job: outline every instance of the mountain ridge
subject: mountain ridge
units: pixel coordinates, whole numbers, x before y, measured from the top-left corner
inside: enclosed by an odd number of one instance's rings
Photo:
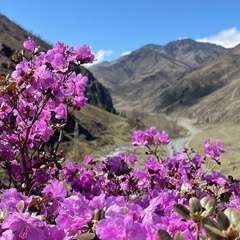
[[[176,89],[176,87],[172,86],[165,90],[169,92],[162,93],[162,96],[158,96],[159,100],[163,98],[163,96],[167,99],[170,93],[176,97],[178,93],[185,91],[185,96],[183,96],[180,103],[178,100],[174,102],[165,109],[161,106],[156,106],[156,111],[160,110],[166,112],[172,113],[174,111],[181,112],[186,115],[199,119],[200,123],[209,122],[224,122],[226,121],[239,122],[240,116],[238,104],[240,101],[240,91],[238,86],[240,85],[240,44],[234,48],[229,50],[212,61],[191,72],[191,75],[186,75],[179,79],[179,85],[182,89]],[[187,86],[193,86],[190,88]],[[201,90],[202,94],[199,93]]]
[[[156,99],[155,95],[167,88],[173,84],[178,82],[178,80],[198,67],[216,57],[227,50],[220,46],[208,43],[200,43],[190,39],[184,39],[182,40],[173,41],[163,46],[154,44],[148,44],[134,51],[127,55],[123,56],[116,60],[106,63],[106,62],[95,65],[89,68],[104,86],[105,85],[109,90],[113,99],[114,105],[119,112],[142,111],[151,112],[156,110],[152,98]]]

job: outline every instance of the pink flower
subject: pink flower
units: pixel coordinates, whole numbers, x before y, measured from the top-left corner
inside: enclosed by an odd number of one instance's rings
[[[139,130],[135,131],[132,138],[134,147],[135,146],[142,145],[150,145],[148,146],[155,144],[158,140],[158,143],[167,144],[171,141],[170,140],[168,137],[168,134],[164,131],[163,130],[161,134],[156,128],[156,127],[153,126],[148,129],[144,131]]]
[[[63,240],[65,238],[65,234],[63,229],[60,229],[56,226],[48,226],[48,234],[47,239],[50,240]]]
[[[55,117],[58,119],[67,119],[67,109],[66,105],[65,105],[61,103],[61,104],[58,105],[55,110],[56,114]]]
[[[31,37],[27,37],[29,38],[25,41],[24,40],[23,46],[25,49],[33,53],[36,53],[38,50],[38,48],[34,41]]]
[[[14,233],[10,230],[7,230],[3,232],[1,238],[0,236],[0,240],[13,240],[14,239],[13,234]]]
[[[16,211],[17,209],[18,203],[21,201],[23,201],[27,203],[28,199],[29,198],[25,196],[18,192],[17,189],[13,188],[8,189],[2,191],[2,192],[0,204],[0,209],[2,209],[6,208],[9,212]]]
[[[75,93],[78,94],[85,91],[87,82],[87,79],[88,81],[87,77],[82,75],[83,74],[79,74],[74,78],[75,86]]]
[[[47,142],[50,138],[51,134],[52,136],[54,132],[52,128],[48,126],[46,122],[42,120],[40,120],[36,121],[33,125],[32,130],[31,128],[31,133],[36,139],[40,137],[44,142]]]
[[[127,162],[131,163],[129,164],[133,164],[137,162],[138,162],[138,158],[135,154],[131,153],[126,157]]]
[[[43,240],[47,239],[44,232],[45,225],[44,222],[36,218],[31,217],[29,213],[14,212],[14,213],[8,215],[6,219],[3,221],[2,225],[2,229],[8,229],[12,231],[14,237],[12,238],[15,240],[21,239],[30,240],[32,239],[37,240]]]
[[[93,155],[86,155],[83,162],[85,165],[89,165],[97,163],[96,162],[96,160]]]
[[[222,146],[222,142],[220,140],[216,140],[216,141],[215,145],[212,144],[210,140],[211,139],[207,139],[204,144],[204,150],[207,156],[207,157],[217,160],[219,160],[221,152],[222,153],[224,153],[224,150]]]
[[[73,100],[74,107],[75,105],[77,108],[81,108],[86,104],[87,100],[88,99],[84,96],[75,96]]]
[[[51,62],[52,67],[56,70],[60,70],[64,72],[67,71],[68,67],[68,64],[64,55],[62,54],[57,53],[56,55],[55,53]]]
[[[94,59],[94,55],[91,52],[91,48],[90,46],[85,44],[85,45],[78,47],[76,52],[77,52],[76,60],[80,62],[82,64],[88,63],[92,63]]]
[[[116,213],[114,217],[109,218],[101,220],[97,225],[96,234],[97,232],[98,237],[103,240],[110,240],[114,239],[119,240],[145,240],[147,239],[147,235],[146,231],[144,227],[140,222],[134,221],[132,216],[130,215],[125,216],[118,213]]]
[[[133,135],[132,139],[133,141],[133,146],[143,145],[147,145],[148,144],[147,135],[148,134],[145,134],[142,130],[138,130],[134,132]]]
[[[41,192],[44,194],[48,194],[53,198],[65,198],[67,195],[67,190],[65,189],[63,181],[60,181],[56,179],[54,179],[49,181],[50,183],[44,187],[43,191]]]
[[[208,174],[203,176],[203,180],[206,180],[208,183],[212,185],[213,184],[220,184],[218,185],[223,186],[227,183],[227,179],[226,176],[224,176],[222,172],[218,170],[214,170],[216,171],[213,171]]]
[[[65,233],[72,235],[73,233],[77,233],[77,231],[72,231],[75,230],[80,230],[85,224],[91,220],[93,215],[93,211],[90,208],[88,202],[84,197],[79,194],[76,193],[75,195],[68,198],[65,198],[60,208],[59,209],[59,214],[56,219],[56,222],[59,228],[64,229]]]
[[[169,137],[168,139],[168,135],[165,131],[161,131],[163,132],[158,134],[158,139],[160,142],[161,143],[168,144],[170,141]]]

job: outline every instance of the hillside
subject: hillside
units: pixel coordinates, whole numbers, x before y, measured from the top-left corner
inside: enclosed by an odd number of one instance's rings
[[[66,136],[65,141],[61,144],[61,148],[67,150],[66,157],[75,160],[81,160],[86,155],[93,154],[94,156],[99,158],[112,150],[117,147],[124,146],[131,146],[131,138],[133,131],[139,128],[143,128],[143,125],[117,115],[108,112],[92,105],[87,104],[86,106],[79,111],[74,112],[74,118],[72,124],[72,129],[71,133],[64,135]],[[76,128],[76,122],[78,123]]]
[[[177,137],[183,129],[176,125],[174,121],[170,121],[163,115],[159,114],[144,116],[142,122],[129,118],[125,118],[115,114],[110,113],[102,109],[89,104],[87,104],[84,108],[74,113],[74,118],[69,119],[67,130],[70,132],[66,133],[64,141],[61,146],[62,148],[67,150],[66,157],[75,160],[83,159],[84,155],[92,154],[96,157],[99,158],[109,153],[116,148],[123,147],[125,152],[134,152],[144,158],[146,157],[145,152],[146,149],[138,149],[134,150],[131,146],[131,138],[134,131],[138,129],[145,129],[151,126],[156,126],[161,131],[165,129],[171,138]]]
[[[180,115],[198,119],[198,123],[209,122],[225,122],[229,121],[234,122],[239,122],[240,118],[240,108],[239,104],[240,100],[240,45],[229,50],[220,56],[192,71],[181,78],[178,79],[177,84],[172,85],[167,88],[161,93],[156,95],[154,99],[157,99],[158,103],[155,108],[157,112],[161,111],[173,114],[174,113]]]
[[[91,67],[90,69],[99,80],[103,84],[110,90],[116,109],[121,112],[142,111],[151,112],[155,111],[157,102],[153,101],[153,97],[159,95],[164,89],[169,87],[185,74],[190,72],[204,63],[224,52],[224,48],[213,44],[196,42],[190,39],[185,39],[172,42],[164,46],[154,45],[153,44],[147,45],[129,54],[111,62],[104,62]]]

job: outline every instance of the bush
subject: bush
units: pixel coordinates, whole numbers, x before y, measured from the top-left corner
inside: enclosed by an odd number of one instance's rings
[[[1,226],[1,239],[52,239],[56,240],[65,239],[101,239],[105,240],[120,239],[182,239],[237,239],[240,230],[239,193],[240,188],[239,181],[230,177],[226,178],[220,171],[212,171],[206,168],[205,164],[208,158],[216,164],[220,164],[219,156],[223,152],[222,143],[218,140],[214,145],[209,139],[205,143],[205,157],[186,149],[181,153],[175,153],[172,158],[159,156],[161,147],[170,141],[166,132],[159,132],[154,126],[142,132],[139,130],[133,133],[133,146],[145,145],[147,155],[144,168],[138,169],[134,166],[138,160],[135,155],[122,153],[99,162],[91,155],[85,157],[83,166],[69,160],[65,162],[64,153],[58,149],[62,138],[62,132],[67,120],[68,110],[82,108],[87,100],[84,96],[87,78],[80,74],[76,75],[71,69],[70,63],[81,64],[92,62],[94,58],[88,45],[74,49],[59,42],[45,53],[40,51],[31,38],[23,43],[24,48],[33,54],[29,60],[22,55],[18,55],[18,64],[11,77],[3,79],[0,96],[0,165],[8,180],[1,182],[0,220]],[[60,132],[58,141],[50,148],[42,147],[56,131]]]

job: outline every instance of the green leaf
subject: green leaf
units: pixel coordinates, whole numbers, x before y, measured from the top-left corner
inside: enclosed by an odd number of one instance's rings
[[[230,222],[227,216],[222,212],[218,213],[216,217],[218,226],[219,226],[221,230],[228,230],[226,229],[230,226]]]
[[[211,207],[213,208],[210,208],[206,210],[203,211],[201,215],[202,217],[206,217],[210,216],[213,212],[215,208],[216,207]]]
[[[207,240],[209,239],[205,236],[201,235],[199,236],[200,238],[200,240]]]
[[[94,233],[86,232],[88,233],[81,234],[75,238],[78,240],[93,240],[94,239],[96,235]]]
[[[223,192],[225,193],[221,193],[220,196],[220,200],[226,203],[229,203],[230,198],[232,194],[231,192]]]
[[[170,235],[167,231],[160,229],[158,231],[158,240],[172,240],[171,236]]]
[[[6,215],[7,217],[8,211],[5,207],[3,210],[3,216],[5,219]]]
[[[182,217],[185,219],[191,220],[189,219],[191,219],[190,217],[190,213],[188,209],[184,206],[180,204],[175,204],[174,206],[174,210]]]
[[[99,210],[95,210],[94,213],[94,218],[93,219],[98,221],[104,218],[105,216],[105,211],[102,209],[97,209]]]
[[[202,216],[206,217],[210,215],[214,212],[215,208],[216,205],[215,200],[213,197],[209,197],[207,196],[203,198],[200,201],[200,203],[203,209],[204,207],[205,211],[202,215]]]
[[[202,212],[202,207],[200,201],[195,197],[191,197],[189,201],[189,205],[190,211],[191,214],[200,213]]]
[[[224,235],[217,225],[214,221],[208,218],[203,218],[202,221],[202,226],[204,230],[207,234],[212,240],[221,240],[222,237],[224,237]]]
[[[23,200],[19,200],[21,201],[19,202],[17,207],[20,212],[23,212],[24,208],[24,204],[25,205]]]
[[[224,213],[227,217],[232,225],[237,226],[240,222],[240,214],[239,210],[238,210],[235,208],[226,208],[228,209],[224,210]]]
[[[174,240],[185,240],[183,235],[182,232],[178,231],[174,236]]]
[[[8,210],[5,208],[2,209],[4,210],[0,210],[0,223],[2,219],[5,219],[8,213]]]
[[[235,230],[237,230],[240,234],[240,222],[236,227],[235,225]]]

